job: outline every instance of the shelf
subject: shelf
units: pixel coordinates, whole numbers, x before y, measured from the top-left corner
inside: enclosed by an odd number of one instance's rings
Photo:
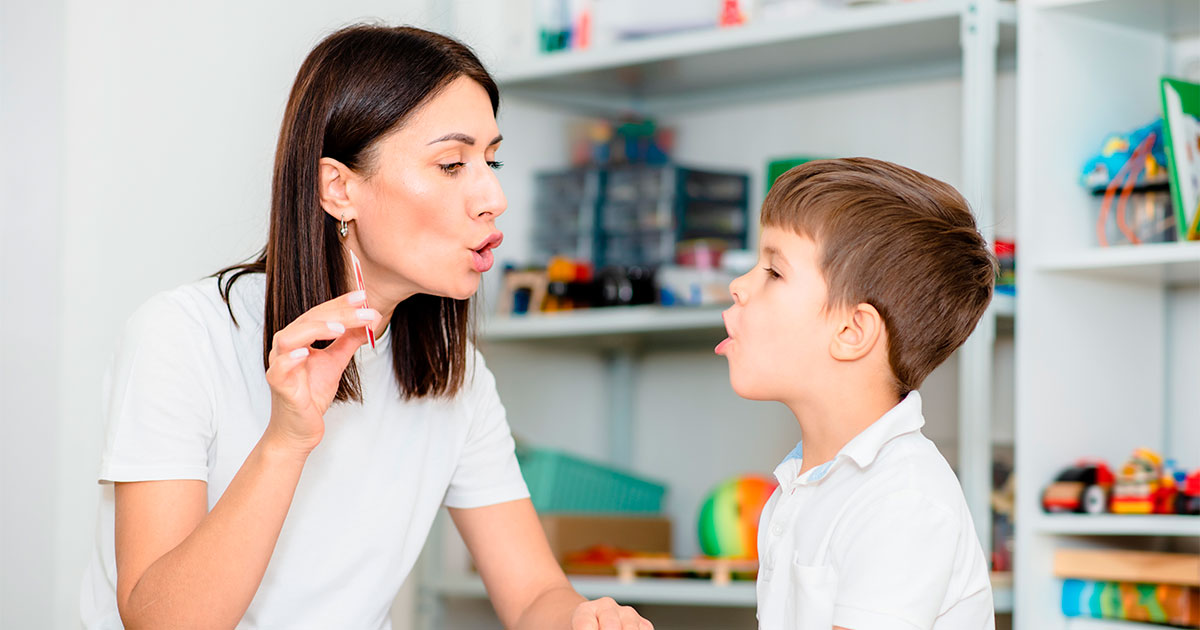
[[[661,337],[668,334],[699,334],[713,337],[714,345],[725,334],[721,313],[727,305],[708,307],[670,307],[654,306],[612,307],[519,316],[490,318],[483,324],[481,338],[490,342],[502,342],[577,339],[582,338],[622,338],[649,336]]]
[[[1200,4],[1193,0],[1065,0],[1036,0],[1031,3],[1058,12],[1067,13],[1126,27],[1178,36],[1200,33]]]
[[[481,327],[481,339],[487,342],[512,342],[586,340],[627,340],[631,338],[652,338],[657,341],[684,340],[711,340],[714,344],[724,336],[724,328],[721,313],[728,305],[699,307],[668,307],[656,306],[610,307],[541,314],[488,318]],[[1011,320],[1015,312],[1015,297],[1003,294],[995,294],[989,310],[997,318]]]
[[[630,583],[623,583],[609,577],[589,577],[571,576],[570,580],[575,589],[584,597],[592,599],[608,596],[623,604],[645,604],[752,608],[756,606],[755,582],[750,581],[738,581],[726,586],[713,586],[710,581],[655,578],[643,578]],[[473,574],[451,578],[444,578],[431,585],[434,591],[443,597],[486,598],[487,594],[481,579]],[[1011,576],[1007,574],[995,574],[992,581],[997,612],[1012,612]]]
[[[822,11],[797,19],[754,22],[741,27],[708,29],[622,42],[587,50],[548,53],[502,65],[496,74],[504,89],[536,98],[594,108],[601,102],[612,108],[639,106],[653,109],[653,103],[670,101],[670,108],[688,107],[689,101],[745,97],[748,88],[774,90],[799,82],[810,88],[836,88],[846,84],[892,81],[934,72],[939,76],[961,72],[960,18],[967,4],[966,0],[925,0],[917,2]],[[1001,29],[1001,52],[1009,55],[1015,48],[1015,11],[1006,2],[997,20],[1008,27]]]
[[[726,586],[714,586],[706,580],[657,579],[653,578],[640,579],[630,583],[620,583],[615,578],[572,576],[570,580],[575,589],[584,597],[591,599],[608,596],[623,604],[695,605],[725,607],[754,607],[756,603],[755,583],[751,581],[738,581]],[[482,581],[478,576],[470,575],[454,578],[447,578],[435,583],[433,589],[442,596],[473,598],[488,597]]]
[[[1175,285],[1185,285],[1200,284],[1200,243],[1193,242],[1095,248],[1056,256],[1039,265],[1040,271],[1079,273],[1105,278],[1130,281],[1163,283]]]
[[[1200,517],[1177,515],[1130,515],[1038,514],[1035,521],[1035,529],[1044,534],[1087,536],[1159,536],[1200,537]]]

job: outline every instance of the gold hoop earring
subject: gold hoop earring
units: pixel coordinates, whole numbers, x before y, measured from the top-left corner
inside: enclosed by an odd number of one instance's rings
[[[338,231],[341,237],[344,238],[348,235],[348,225],[344,218],[344,214],[342,214],[340,220]]]

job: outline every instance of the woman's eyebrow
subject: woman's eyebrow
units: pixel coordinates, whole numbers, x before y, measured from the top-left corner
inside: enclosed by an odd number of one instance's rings
[[[460,142],[469,146],[474,146],[476,142],[475,138],[464,133],[458,132],[452,132],[434,140],[428,143],[430,145],[441,142],[452,141]],[[500,143],[503,139],[503,135],[499,135],[490,142],[488,146],[493,146]]]

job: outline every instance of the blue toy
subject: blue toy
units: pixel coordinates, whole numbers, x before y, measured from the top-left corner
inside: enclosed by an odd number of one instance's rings
[[[1146,158],[1145,168],[1137,177],[1134,186],[1158,182],[1166,177],[1166,158],[1164,144],[1163,120],[1159,118],[1149,124],[1126,134],[1112,134],[1106,137],[1098,154],[1085,163],[1081,176],[1081,184],[1094,190],[1101,190],[1107,187],[1131,158],[1151,133],[1155,135],[1153,144]]]

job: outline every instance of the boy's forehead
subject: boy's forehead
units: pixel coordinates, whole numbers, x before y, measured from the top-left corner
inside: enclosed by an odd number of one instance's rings
[[[790,229],[771,226],[765,226],[760,235],[760,251],[765,255],[781,255],[786,258],[795,258],[811,251],[816,247],[813,240]]]

